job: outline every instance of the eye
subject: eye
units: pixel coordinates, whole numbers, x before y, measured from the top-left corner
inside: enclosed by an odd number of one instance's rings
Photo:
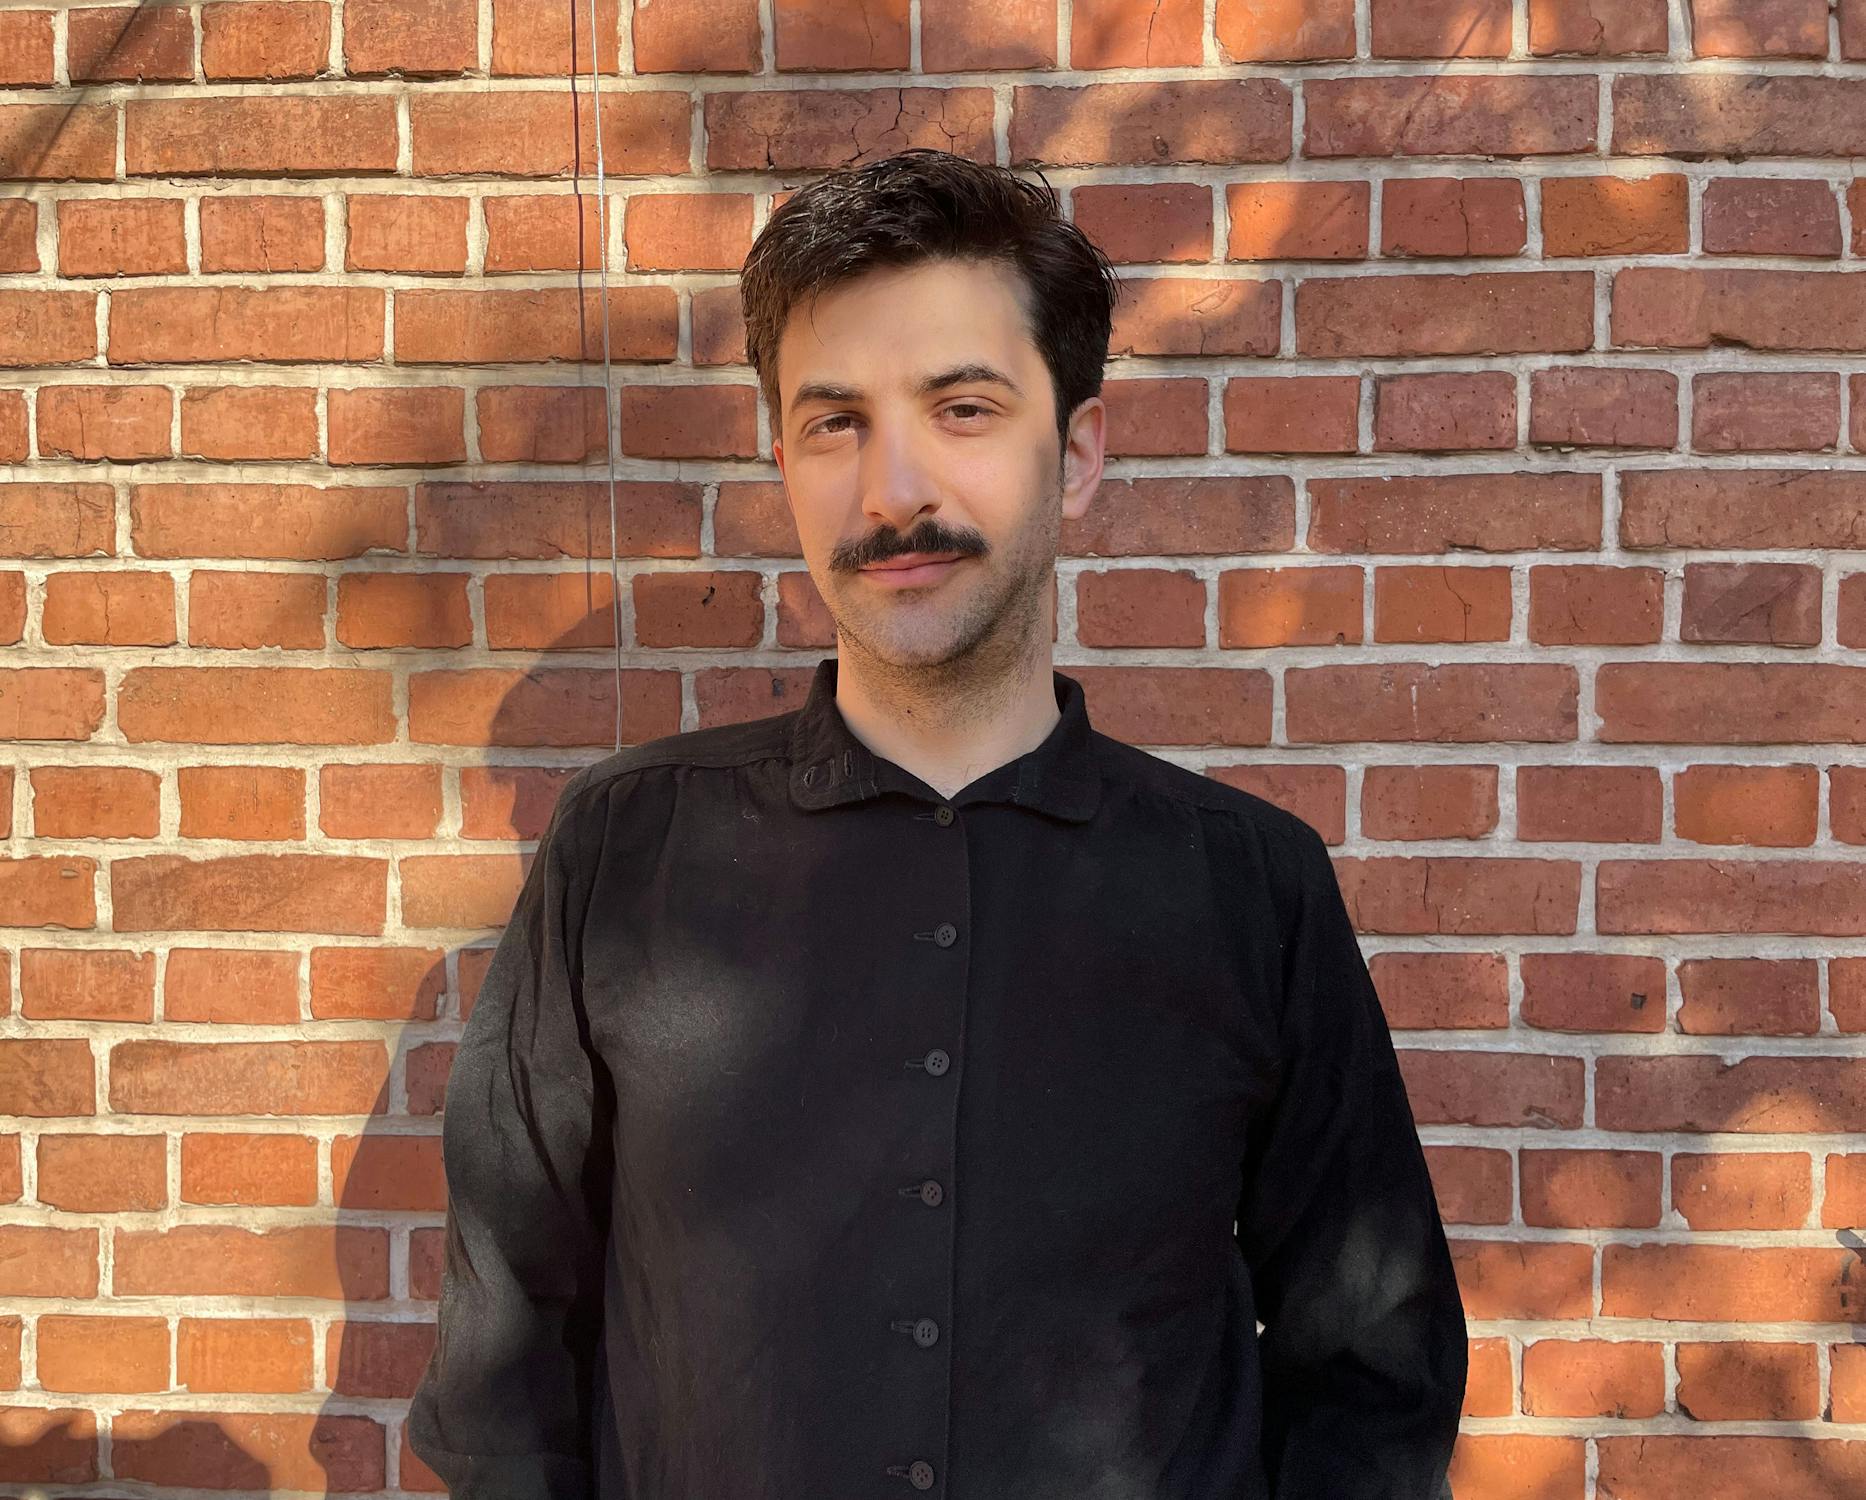
[[[826,424],[847,419],[850,414],[844,413],[836,413],[821,419],[806,430],[805,436],[821,434],[830,431]]]
[[[962,409],[966,409],[986,415],[992,414],[991,409],[979,403],[967,402],[956,402],[944,409],[949,414],[956,413]]]

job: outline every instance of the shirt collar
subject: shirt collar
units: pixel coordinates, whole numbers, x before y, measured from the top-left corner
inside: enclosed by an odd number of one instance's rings
[[[897,789],[927,795],[932,789],[901,767],[876,755],[852,733],[835,702],[838,660],[830,656],[818,662],[805,704],[798,710],[789,736],[790,793],[796,806],[809,811],[877,796],[884,790]],[[948,801],[961,805],[975,801],[1004,800],[1074,822],[1089,820],[1099,803],[1101,787],[1083,689],[1077,680],[1051,669],[1060,718],[1040,745],[972,782],[967,790]]]

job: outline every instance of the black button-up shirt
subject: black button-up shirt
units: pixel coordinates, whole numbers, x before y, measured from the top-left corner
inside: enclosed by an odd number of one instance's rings
[[[1091,730],[1079,682],[1053,673],[1061,717],[1043,743],[947,797],[857,740],[836,708],[830,657],[800,710],[632,746],[579,771],[565,784],[452,1063],[443,1134],[450,1202],[438,1342],[410,1412],[410,1445],[465,1500],[883,1500],[920,1494],[974,1500],[1435,1500],[1450,1461],[1466,1377],[1466,1328],[1447,1244],[1390,1036],[1320,836],[1293,814]]]

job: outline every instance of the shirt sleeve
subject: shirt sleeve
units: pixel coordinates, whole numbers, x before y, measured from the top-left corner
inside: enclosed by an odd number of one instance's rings
[[[1263,1459],[1274,1500],[1440,1500],[1459,1426],[1467,1368],[1466,1325],[1450,1254],[1391,1036],[1321,836],[1304,824],[1299,834],[1293,924],[1286,929],[1278,1091],[1246,1153],[1237,1234],[1256,1295],[1264,1398]]]
[[[591,875],[576,836],[581,772],[561,793],[468,1018],[449,1075],[441,1137],[448,1202],[436,1346],[409,1409],[407,1435],[412,1450],[444,1480],[456,1500],[587,1500],[592,1491],[591,1402],[602,1315],[602,1284],[610,1172],[606,1072],[591,1060],[578,955]]]

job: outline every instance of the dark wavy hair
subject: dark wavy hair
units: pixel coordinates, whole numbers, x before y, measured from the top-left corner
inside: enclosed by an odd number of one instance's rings
[[[1045,178],[1034,184],[1001,167],[933,148],[911,148],[862,165],[833,171],[801,188],[771,215],[741,267],[740,292],[749,356],[774,426],[782,419],[776,372],[779,341],[792,310],[818,293],[874,269],[945,259],[997,262],[1015,269],[1025,286],[1031,337],[1048,369],[1054,391],[1059,445],[1066,447],[1069,418],[1080,403],[1100,393],[1119,281],[1109,260],[1087,235],[1062,216],[1058,196]]]

